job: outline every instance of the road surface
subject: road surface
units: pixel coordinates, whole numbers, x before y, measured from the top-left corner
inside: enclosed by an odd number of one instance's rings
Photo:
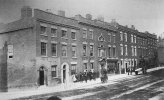
[[[111,82],[109,80],[109,82],[104,84],[100,83],[99,84],[101,85],[98,85],[92,88],[87,87],[83,89],[79,89],[62,92],[58,92],[47,94],[42,95],[38,96],[34,96],[17,99],[18,100],[30,99],[35,100],[45,100],[50,97],[53,96],[58,96],[64,100],[147,100],[156,96],[161,93],[164,93],[164,69],[161,70],[155,71],[147,74],[145,75],[138,75],[132,78],[123,79],[118,81],[114,84],[107,84]]]

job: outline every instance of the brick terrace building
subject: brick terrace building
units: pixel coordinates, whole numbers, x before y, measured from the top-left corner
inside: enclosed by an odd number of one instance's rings
[[[156,35],[151,34],[147,32],[145,32],[145,33],[137,31],[133,25],[129,28],[127,27],[129,26],[123,26],[115,23],[115,24],[118,29],[120,37],[120,41],[116,41],[120,43],[120,48],[119,59],[120,63],[119,63],[121,67],[123,73],[125,72],[126,74],[126,69],[129,67],[136,68],[140,57],[147,57],[152,56],[157,49],[157,39]]]
[[[100,72],[101,68],[104,67],[108,69],[108,73],[126,73],[126,68],[136,66],[140,55],[143,56],[147,50],[151,51],[151,49],[156,50],[156,36],[148,33],[143,33],[139,32],[133,28],[129,28],[121,25],[115,22],[110,23],[104,22],[103,18],[101,17],[93,21],[91,14],[87,14],[85,18],[80,15],[76,15],[75,17],[71,18],[65,17],[65,12],[61,11],[58,12],[58,15],[48,12],[37,9],[32,10],[30,7],[23,7],[21,11],[21,19],[5,25],[5,27],[1,30],[0,34],[1,40],[1,48],[7,40],[8,48],[7,70],[8,72],[8,87],[34,86],[36,83],[40,85],[47,85],[51,86],[55,85],[59,83],[65,83],[72,82],[72,76],[73,74],[91,70],[96,72]],[[100,62],[105,59],[105,63]]]
[[[163,57],[164,53],[164,39],[159,39],[158,44],[158,55],[159,63],[160,65],[164,65],[164,55]]]

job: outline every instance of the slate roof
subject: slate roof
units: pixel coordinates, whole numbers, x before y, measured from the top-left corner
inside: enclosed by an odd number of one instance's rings
[[[15,21],[4,25],[0,28],[0,34],[9,32],[22,29],[29,28],[34,26],[34,20],[31,16],[31,18],[26,18]]]

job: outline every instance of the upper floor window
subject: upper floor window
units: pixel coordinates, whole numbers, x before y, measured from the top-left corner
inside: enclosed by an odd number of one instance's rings
[[[76,57],[76,46],[74,45],[72,45],[72,57]]]
[[[134,35],[134,43],[136,43],[136,35]]]
[[[92,61],[90,64],[90,68],[93,69],[94,69],[94,63]]]
[[[87,38],[87,29],[83,29],[83,38]]]
[[[83,44],[83,56],[86,56],[87,52],[87,48],[86,44]]]
[[[51,68],[51,73],[52,77],[57,77],[57,65],[52,65]]]
[[[135,45],[134,50],[134,55],[137,56],[137,49]]]
[[[67,31],[66,30],[62,30],[61,38],[62,37],[63,38],[67,38]]]
[[[75,32],[71,32],[71,38],[74,40],[76,40],[76,33]]]
[[[46,51],[47,47],[47,43],[45,42],[41,42],[41,54],[42,56],[46,56],[47,54],[47,49]]]
[[[98,56],[101,57],[105,57],[106,56],[105,53],[105,48],[104,50],[102,45],[98,50]]]
[[[131,43],[133,43],[133,35],[131,33]]]
[[[89,39],[93,39],[93,30],[89,30]]]
[[[120,46],[121,54],[122,56],[124,54],[123,47],[122,43]]]
[[[87,63],[83,63],[84,70],[86,71],[87,69]]]
[[[108,50],[108,56],[111,57],[111,47],[109,45]]]
[[[128,48],[127,50],[127,45],[125,45],[125,54],[127,57],[128,54],[128,50],[127,52]]]
[[[125,38],[125,42],[127,42],[127,33],[124,33]]]
[[[65,57],[67,56],[67,45],[62,44],[62,56]]]
[[[53,36],[57,37],[57,28],[53,28],[55,27],[51,28],[51,36]]]
[[[109,38],[109,42],[111,42],[111,33],[108,33]]]
[[[46,27],[44,26],[40,26],[40,28],[41,34],[40,32],[41,35],[44,34],[42,35],[47,34],[46,31]]]
[[[123,41],[123,32],[120,32],[120,41]]]
[[[133,58],[131,61],[131,65],[134,66],[134,62],[133,64],[134,60]]]
[[[113,57],[116,57],[116,47],[113,47]]]
[[[94,46],[92,45],[90,45],[90,56],[95,56],[93,55],[94,53],[93,49],[94,51]]]
[[[57,44],[53,43],[51,43],[51,50],[52,56],[57,56]]]
[[[131,46],[132,54],[133,57],[134,55],[134,48],[135,47]]]
[[[116,37],[114,33],[113,37],[113,41],[115,44],[116,40]]]

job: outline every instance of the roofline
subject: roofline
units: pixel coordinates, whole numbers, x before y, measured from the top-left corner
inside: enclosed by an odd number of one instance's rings
[[[16,30],[12,30],[8,31],[0,32],[0,34],[5,34],[11,32],[20,31],[18,30],[23,30],[35,27],[33,26],[29,26],[31,27],[21,28]]]
[[[34,9],[34,10],[38,10],[43,12],[46,13],[51,14],[55,16],[61,17],[73,20],[77,21],[79,21],[73,18],[62,16],[55,14],[51,12],[49,12],[42,10],[38,9]]]
[[[54,24],[60,26],[64,26],[69,28],[69,27],[79,30],[81,29],[77,26],[73,26],[60,23],[56,23],[51,21],[49,21],[42,19],[36,18],[37,21],[45,22],[50,24]]]

